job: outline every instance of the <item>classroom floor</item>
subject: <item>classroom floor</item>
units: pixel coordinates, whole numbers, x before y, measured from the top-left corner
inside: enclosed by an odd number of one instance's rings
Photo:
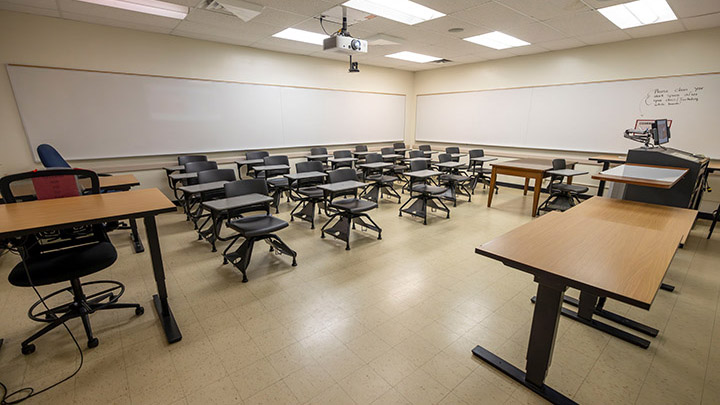
[[[297,220],[278,233],[298,254],[298,267],[291,267],[289,257],[269,255],[263,243],[256,248],[248,273],[249,283],[241,284],[241,275],[202,242],[181,213],[159,216],[159,226],[171,305],[183,334],[183,341],[168,346],[150,299],[155,290],[148,252],[133,255],[126,230],[111,233],[120,256],[117,263],[98,277],[120,280],[128,287],[123,301],[141,302],[147,311],[139,318],[131,310],[97,313],[90,317],[101,345],[84,352],[85,365],[75,378],[27,402],[65,404],[207,404],[211,403],[280,404],[306,403],[345,404],[461,404],[544,403],[540,398],[470,354],[478,343],[523,368],[536,285],[532,277],[474,253],[474,247],[530,220],[531,195],[503,187],[488,210],[485,191],[478,189],[472,203],[460,202],[449,220],[437,214],[424,227],[418,219],[397,215],[398,205],[386,199],[371,215],[384,230],[382,241],[370,233],[352,232],[352,251],[344,251],[344,242],[320,238],[319,225],[313,232],[307,222]],[[707,242],[708,221],[700,220],[684,248],[678,251],[665,281],[676,285],[676,292],[659,291],[650,312],[610,301],[608,307],[661,330],[647,351],[562,317],[547,383],[582,404],[718,404],[720,396],[720,233]],[[24,315],[35,297],[30,289],[14,288],[4,281],[0,283],[0,336],[6,339],[0,353],[0,380],[12,390],[29,385],[38,389],[73,372],[80,357],[63,328],[37,341],[37,353],[21,356],[18,343],[38,327]],[[4,279],[18,258],[7,254],[0,258],[0,273]],[[84,350],[86,341],[79,320],[70,324]],[[282,204],[280,218],[289,219],[290,204]]]

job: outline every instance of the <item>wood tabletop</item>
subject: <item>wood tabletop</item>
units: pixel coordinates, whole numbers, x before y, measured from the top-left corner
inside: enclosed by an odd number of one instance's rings
[[[601,154],[588,158],[588,160],[600,162],[604,162],[606,161],[612,163],[625,163],[627,156],[619,154]]]
[[[686,168],[633,164],[627,163],[601,172],[592,176],[593,179],[622,183],[655,188],[670,189],[682,179],[690,170]]]
[[[97,194],[55,199],[33,201],[0,205],[0,238],[33,233],[43,230],[48,230],[90,223],[103,222],[107,221],[176,211],[176,206],[159,190],[155,188],[150,189],[132,190],[124,192]]]
[[[542,172],[553,169],[552,160],[547,159],[525,158],[508,161],[490,163],[491,166],[500,168],[521,169],[529,171],[537,171]],[[566,162],[568,168],[577,162]]]
[[[688,234],[698,211],[665,206],[598,197],[593,197],[561,214],[545,215],[478,247],[476,253],[498,260],[511,267],[540,276],[555,278],[567,286],[616,299],[648,310],[652,302],[678,246]]]
[[[125,174],[123,175],[103,176],[99,176],[100,190],[106,190],[136,186],[140,184],[137,178],[132,174]],[[11,185],[12,191],[16,197],[33,196],[35,195],[35,189],[31,182],[20,182]],[[88,189],[91,187],[91,182],[89,178],[82,178],[79,182],[83,188]]]

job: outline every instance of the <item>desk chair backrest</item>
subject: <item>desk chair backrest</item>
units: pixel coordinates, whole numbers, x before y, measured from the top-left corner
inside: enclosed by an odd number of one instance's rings
[[[394,148],[392,147],[383,147],[385,148],[381,148],[381,154],[384,155],[390,155],[395,154]]]
[[[382,155],[377,153],[371,153],[367,155],[366,156],[366,162],[369,163],[383,162]]]
[[[251,194],[269,195],[269,191],[267,183],[264,179],[248,179],[246,180],[240,180],[227,183],[224,186],[225,196],[228,198]],[[267,215],[270,215],[270,202],[266,203],[260,204],[254,206],[250,206],[234,211],[238,213],[243,213],[257,211],[265,211]]]
[[[270,178],[290,173],[289,164],[289,160],[288,156],[284,155],[275,155],[263,158],[264,163],[263,164],[267,166],[270,165],[285,165],[289,167],[287,169],[271,170],[265,172],[265,178]]]
[[[185,165],[185,164],[190,162],[207,161],[207,156],[203,155],[186,155],[184,156],[178,156],[178,165]]]
[[[482,149],[472,149],[474,150],[469,150],[469,158],[473,158],[484,157],[484,150]]]
[[[452,158],[450,154],[446,153],[441,153],[439,154],[438,155],[438,159],[440,163],[443,163],[452,161]]]
[[[186,173],[196,173],[208,170],[214,170],[218,169],[217,163],[213,161],[197,161],[195,162],[189,162],[185,164],[185,169]]]
[[[555,175],[551,175],[550,182],[548,186],[549,192],[552,193],[554,186],[555,186],[563,182],[564,176]],[[565,159],[554,159],[552,162],[553,170],[561,170],[566,169],[566,163]]]
[[[459,147],[446,147],[446,153],[449,154],[459,154],[460,152],[460,151]],[[450,160],[454,161],[458,161],[459,163],[459,157],[457,158],[453,158]]]
[[[38,170],[10,175],[0,178],[0,193],[5,203],[11,204],[19,201],[13,193],[13,183],[31,181],[35,197],[39,200],[74,197],[84,194],[100,194],[100,188],[98,175],[90,170],[63,168],[55,168],[46,170]],[[44,232],[33,235],[24,240],[21,247],[24,257],[28,255],[39,254],[46,251],[65,248],[88,243],[109,241],[103,224],[96,224],[89,226],[80,226],[65,230]],[[83,189],[80,185],[81,179],[89,179],[91,187]]]
[[[37,147],[37,152],[40,159],[42,163],[45,168],[69,168],[71,167],[60,154],[55,148],[48,144],[42,144]]]
[[[367,152],[368,150],[367,146],[365,145],[358,145],[356,146],[355,147],[355,152]]]
[[[199,184],[221,181],[227,181],[231,182],[236,180],[235,171],[232,169],[213,169],[199,172],[197,179]]]
[[[421,150],[414,150],[409,152],[409,158],[423,158],[426,156],[424,152]]]
[[[406,147],[404,143],[402,142],[398,142],[400,143],[393,143],[393,149],[405,149]]]
[[[431,151],[431,146],[426,144],[424,145],[419,145],[418,148],[421,151],[427,152]]]
[[[328,172],[328,179],[329,183],[336,183],[346,181],[358,181],[357,173],[354,169],[350,168],[342,168]],[[331,193],[330,198],[331,202],[335,197],[348,196],[352,196],[357,197],[357,189],[351,190]]]
[[[246,160],[264,159],[264,158],[269,156],[269,153],[265,151],[253,151],[249,152],[246,152]]]
[[[410,170],[411,172],[415,171],[426,170],[428,169],[428,162],[424,160],[421,160],[417,161],[411,161],[410,164]]]
[[[335,158],[350,158],[353,156],[351,151],[349,150],[337,150],[333,152],[334,159]]]
[[[318,161],[307,161],[296,163],[296,173],[317,172],[323,172],[324,168],[322,163]],[[299,187],[303,187],[321,184],[324,182],[324,178],[312,178],[310,179],[305,179],[297,180],[297,184]]]
[[[312,147],[311,150],[310,154],[313,155],[321,155],[328,154],[327,149],[328,148],[322,147]]]

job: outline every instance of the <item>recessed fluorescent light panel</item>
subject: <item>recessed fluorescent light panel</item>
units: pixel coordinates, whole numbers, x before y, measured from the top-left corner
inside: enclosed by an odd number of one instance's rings
[[[629,3],[621,4],[600,9],[597,10],[615,25],[622,29],[624,29],[675,20],[678,18],[665,0],[638,0]]]
[[[188,13],[188,7],[179,5],[157,0],[78,0],[83,2],[117,8],[137,12],[178,19],[184,19]]]
[[[432,9],[409,0],[350,0],[342,4],[344,6],[410,25],[412,25],[445,16],[445,14]]]
[[[413,52],[404,51],[384,56],[397,59],[405,60],[418,63],[425,63],[434,61],[442,59],[442,58],[415,53]]]
[[[292,28],[288,28],[284,30],[273,35],[273,37],[308,43],[312,44],[321,45],[323,44],[323,40],[329,37],[326,35]]]
[[[522,46],[530,45],[530,43],[498,31],[484,34],[466,38],[464,40],[488,47],[493,48],[498,50]]]

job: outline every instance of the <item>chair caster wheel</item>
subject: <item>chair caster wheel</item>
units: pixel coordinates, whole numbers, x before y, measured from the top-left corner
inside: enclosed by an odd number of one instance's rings
[[[27,355],[31,354],[35,352],[36,346],[33,344],[28,344],[30,345],[23,346],[21,347],[21,351],[23,355]]]
[[[98,346],[99,342],[98,338],[94,338],[90,340],[89,340],[87,344],[87,347],[90,348],[94,348]]]
[[[135,309],[135,313],[138,317],[139,316],[144,314],[144,308],[141,306]]]
[[[293,259],[292,266],[295,267],[297,266],[297,263],[295,259]]]

